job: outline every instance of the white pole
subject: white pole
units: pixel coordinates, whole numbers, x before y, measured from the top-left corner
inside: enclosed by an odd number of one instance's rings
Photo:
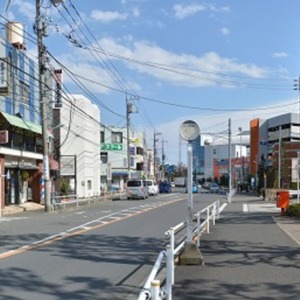
[[[187,234],[187,242],[190,243],[192,242],[193,234],[193,203],[192,184],[192,145],[189,141],[187,150],[188,154],[188,215]]]
[[[298,174],[297,178],[298,176],[297,181],[297,203],[299,203],[300,202],[299,199],[300,198],[299,191],[299,183],[300,177],[299,179],[300,175],[300,168],[299,161],[300,157],[300,153],[298,150],[297,155],[297,176]]]
[[[153,280],[151,283],[151,299],[155,300],[159,300],[161,299],[160,296],[160,281],[158,280]]]

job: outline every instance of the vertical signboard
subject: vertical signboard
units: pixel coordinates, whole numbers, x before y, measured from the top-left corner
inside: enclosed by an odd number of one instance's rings
[[[63,81],[62,73],[62,69],[58,69],[54,71],[55,79],[56,83],[55,90],[55,94],[54,107],[57,108],[61,108],[62,106],[62,79]]]
[[[8,66],[7,62],[5,58],[0,58],[0,95],[7,95],[8,91]]]

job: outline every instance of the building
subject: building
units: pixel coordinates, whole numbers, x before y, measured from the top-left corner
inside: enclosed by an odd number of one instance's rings
[[[122,190],[125,188],[125,184],[128,178],[146,178],[153,169],[152,162],[152,158],[147,155],[148,151],[146,146],[145,135],[141,133],[136,133],[131,130],[129,135],[130,139],[129,147],[129,152],[128,154],[127,132],[127,128],[111,126],[102,126],[101,131],[101,159],[102,163],[101,176],[101,187],[103,191],[119,189]],[[130,158],[130,162],[128,165],[128,155]]]
[[[286,188],[290,188],[294,182],[295,185],[298,179],[296,166],[298,165],[297,160],[297,156],[300,149],[300,115],[297,113],[286,113],[266,120],[254,119],[250,121],[251,137],[250,136],[251,160],[251,174],[256,175],[260,172],[261,168],[266,173],[267,170],[273,170],[273,187]]]
[[[60,108],[55,108],[53,113],[54,119],[53,127],[54,129],[56,157],[60,164],[60,168],[57,183],[60,186],[56,188],[63,193],[74,195],[80,198],[90,197],[100,195],[100,179],[101,175],[100,146],[100,133],[101,129],[100,120],[100,111],[98,106],[94,104],[88,99],[82,95],[69,95],[62,100],[62,104]]]
[[[27,201],[43,202],[43,180],[42,176],[43,168],[43,146],[40,103],[39,78],[39,69],[36,63],[31,59],[27,55],[23,37],[24,36],[23,25],[17,22],[6,24],[6,37],[0,37],[0,141],[0,191],[1,189],[0,199],[2,207],[13,204],[20,204]],[[44,98],[46,101],[48,121],[51,125],[52,115],[51,110],[52,96],[52,92],[50,88],[46,93]],[[46,70],[45,82],[47,86],[52,86],[53,79],[50,71]],[[49,134],[50,139],[53,136]],[[52,142],[48,140],[49,144]]]

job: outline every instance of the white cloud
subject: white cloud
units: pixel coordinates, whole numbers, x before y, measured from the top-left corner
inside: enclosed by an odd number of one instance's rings
[[[126,20],[128,16],[128,14],[124,13],[120,13],[116,11],[107,11],[93,10],[91,13],[91,18],[92,18],[103,23],[109,23],[116,20]]]
[[[275,52],[273,55],[273,57],[279,58],[283,58],[288,57],[288,54],[285,52]]]
[[[34,20],[36,16],[36,8],[34,4],[30,1],[13,0],[11,3],[11,6],[16,6],[18,9],[18,13],[23,16],[27,17],[29,19]]]
[[[105,50],[109,49],[109,52],[145,63],[137,64],[130,62],[128,67],[163,81],[178,85],[193,87],[206,86],[220,83],[221,80],[225,86],[225,82],[222,78],[224,73],[231,74],[240,74],[256,78],[264,78],[267,74],[267,70],[254,64],[246,63],[240,63],[233,59],[225,58],[214,52],[206,53],[200,56],[185,54],[177,54],[166,50],[156,45],[146,41],[132,41],[127,40],[127,45],[125,46],[124,42],[114,40],[106,37],[99,42]],[[149,57],[151,57],[151,63],[160,65],[162,67],[154,68],[149,67],[146,62],[149,62]],[[165,71],[169,66],[173,66],[172,72]],[[192,76],[186,76],[187,73],[194,75]],[[185,68],[190,70],[183,70]]]
[[[220,30],[220,32],[224,35],[229,35],[229,33],[230,33],[228,28],[224,27],[223,26]]]
[[[168,137],[167,151],[166,152],[168,162],[177,164],[179,155],[179,151],[178,147],[179,143],[179,130],[180,124],[188,119],[193,120],[199,125],[201,134],[216,133],[220,136],[220,132],[224,132],[223,137],[223,143],[228,143],[228,120],[231,119],[232,143],[238,143],[240,139],[238,127],[242,127],[243,131],[247,131],[250,130],[250,120],[258,118],[264,120],[283,114],[295,111],[298,111],[298,103],[293,99],[287,99],[273,104],[274,108],[271,108],[271,106],[259,107],[255,110],[255,108],[247,112],[231,112],[213,113],[208,115],[198,114],[189,115],[184,117],[178,118],[171,121],[156,125],[156,130],[162,133],[162,137]],[[181,156],[182,162],[186,164],[187,148],[186,143],[182,143]],[[170,132],[174,133],[177,129],[178,134],[170,134]],[[243,142],[247,141],[246,137],[243,137]],[[218,143],[222,143],[222,139],[218,139]],[[151,137],[151,131],[146,135]]]
[[[136,16],[136,18],[140,16],[140,12],[138,8],[136,7],[132,9],[132,13],[135,18]]]
[[[184,6],[180,4],[177,4],[173,6],[173,11],[174,9],[176,18],[181,19],[183,19],[187,17],[195,14],[200,11],[204,11],[206,9],[203,5],[199,4],[193,4],[186,6]]]

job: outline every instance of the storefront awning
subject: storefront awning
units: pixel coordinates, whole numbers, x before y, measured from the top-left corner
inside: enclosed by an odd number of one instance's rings
[[[6,120],[10,125],[14,126],[31,131],[38,134],[42,134],[42,126],[38,124],[25,120],[24,119],[17,116],[12,115],[2,112],[1,113]],[[49,132],[48,133],[49,137],[53,137],[53,134]]]

